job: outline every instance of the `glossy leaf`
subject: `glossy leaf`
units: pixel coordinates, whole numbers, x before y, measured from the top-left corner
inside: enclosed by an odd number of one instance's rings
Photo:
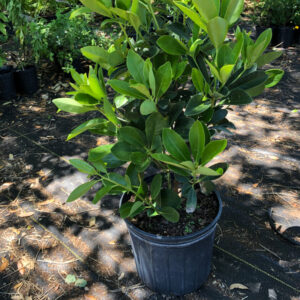
[[[71,202],[79,198],[88,192],[98,181],[96,180],[92,180],[92,181],[82,184],[72,191],[67,200],[67,202]]]
[[[205,146],[205,132],[203,126],[203,124],[199,121],[195,121],[189,132],[189,141],[191,149],[195,162],[199,163]]]
[[[192,80],[195,87],[199,92],[204,93],[205,81],[205,80],[200,70],[193,68],[192,71]]]
[[[159,99],[162,95],[166,93],[170,86],[172,81],[172,69],[171,64],[170,62],[166,62],[164,65],[160,66],[155,75],[156,83],[156,97]]]
[[[193,3],[196,7],[198,11],[202,17],[205,21],[206,22],[208,22],[219,15],[220,7],[220,1],[218,0],[192,0]]]
[[[207,144],[203,152],[202,157],[201,164],[202,166],[206,164],[219,154],[226,148],[227,144],[227,140],[214,140],[216,141],[212,141]]]
[[[202,97],[199,95],[194,95],[189,101],[187,105],[186,110],[184,114],[187,116],[192,116],[200,114],[204,112],[210,108],[212,104],[205,102],[202,101]]]
[[[109,55],[107,51],[100,47],[96,46],[88,46],[81,48],[81,52],[83,55],[84,56],[90,60],[102,66],[103,67],[107,68],[108,59]]]
[[[150,100],[146,100],[144,101],[143,101],[140,107],[140,111],[142,115],[148,115],[156,111],[157,111],[156,105],[154,101]]]
[[[116,115],[114,111],[113,107],[110,102],[106,99],[102,100],[104,101],[103,110],[104,108],[104,114],[108,120],[114,124],[116,126],[120,125],[121,124]]]
[[[129,50],[127,57],[127,61],[126,62],[129,73],[130,73],[136,82],[140,83],[144,83],[144,65],[145,63],[143,59],[136,53],[132,50]]]
[[[134,127],[130,126],[126,126],[119,129],[119,138],[120,140],[135,146],[139,146],[144,147],[146,143],[146,139],[144,133],[140,130]]]
[[[163,139],[163,143],[167,151],[176,159],[180,161],[186,161],[190,160],[190,152],[186,144],[186,143],[180,135],[173,130],[165,128],[164,128],[162,133]]]
[[[131,87],[129,83],[125,81],[121,80],[113,79],[114,80],[109,80],[108,83],[115,91],[122,95],[127,95],[125,96],[133,97],[137,99],[146,99],[148,98],[137,90]]]
[[[79,170],[80,172],[85,173],[90,175],[94,175],[97,174],[96,170],[89,164],[86,162],[82,160],[78,159],[70,159],[69,161],[71,164],[73,166]]]
[[[198,13],[193,10],[182,4],[182,2],[176,1],[174,1],[175,5],[186,15],[191,19],[194,23],[205,31],[207,31],[206,25],[204,21],[200,16]]]
[[[166,206],[176,208],[174,209],[178,208],[181,202],[181,200],[178,195],[178,194],[173,191],[174,190],[168,189],[164,189],[162,190],[161,191],[161,207],[165,207]]]
[[[150,147],[153,143],[155,135],[156,136],[161,135],[162,129],[168,127],[168,123],[166,118],[163,117],[160,113],[156,112],[154,113],[153,113],[146,119],[145,126],[145,131],[148,143],[148,144]]]
[[[168,54],[173,55],[182,55],[186,54],[188,50],[184,44],[180,41],[171,36],[165,35],[166,36],[161,36],[157,41],[158,46],[165,52]]]
[[[68,135],[67,140],[67,141],[71,139],[88,130],[95,128],[100,125],[108,122],[104,119],[98,118],[94,119],[92,119],[83,123],[77,127]]]
[[[112,17],[112,15],[109,9],[110,8],[108,8],[98,0],[80,0],[83,5],[87,7],[94,12],[95,12],[101,15],[108,17]]]
[[[196,210],[197,204],[197,196],[196,192],[192,186],[191,187],[187,194],[186,211],[188,213],[192,213]]]
[[[103,186],[102,188],[98,190],[98,191],[94,197],[93,201],[92,202],[93,204],[97,204],[101,199],[109,193],[113,186]]]
[[[114,145],[115,144],[109,144],[105,145],[102,145],[98,147],[94,148],[90,150],[88,156],[88,160],[91,162],[95,162],[99,160],[100,160],[106,156],[111,153],[111,150]]]
[[[179,220],[180,216],[177,210],[172,207],[164,207],[160,209],[159,213],[167,220],[173,223],[177,223]]]
[[[244,0],[222,0],[221,3],[221,16],[228,21],[229,26],[233,25],[239,18],[243,10],[244,4]]]
[[[270,63],[274,60],[278,58],[282,55],[283,52],[281,51],[272,51],[274,52],[269,52],[260,56],[256,61],[257,67],[259,67],[259,68],[265,65]]]
[[[53,102],[57,107],[57,108],[65,112],[77,114],[85,113],[86,112],[96,110],[96,108],[91,106],[85,106],[79,103],[75,100],[70,98],[60,98],[53,100]]]
[[[150,188],[151,194],[152,199],[155,200],[160,193],[162,184],[162,176],[161,174],[156,174],[152,180]]]
[[[230,94],[228,100],[226,100],[226,104],[233,105],[244,105],[248,104],[252,102],[252,99],[247,92],[246,92],[241,89],[234,89]]]
[[[278,84],[282,78],[284,74],[284,71],[279,69],[270,69],[265,72],[268,76],[268,78],[265,84],[265,87],[269,88],[274,86]]]
[[[224,19],[220,17],[215,17],[208,22],[207,27],[208,35],[211,41],[215,47],[216,48],[218,49],[223,43],[226,37],[228,30],[228,22]],[[198,0],[201,1],[203,0]],[[212,0],[207,0],[210,1]]]

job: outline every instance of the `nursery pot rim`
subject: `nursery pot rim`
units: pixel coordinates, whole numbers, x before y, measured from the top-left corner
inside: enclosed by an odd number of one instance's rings
[[[124,220],[129,229],[133,231],[136,235],[143,239],[148,239],[146,240],[152,241],[156,243],[167,244],[172,244],[185,243],[189,241],[193,241],[196,238],[200,236],[205,235],[213,231],[222,214],[222,201],[219,192],[215,190],[213,193],[217,196],[218,202],[218,212],[216,216],[212,222],[204,228],[196,232],[192,233],[182,236],[164,236],[157,234],[149,233],[140,229],[137,227],[127,219]],[[120,206],[128,195],[128,193],[124,193],[121,197],[120,202]]]
[[[13,66],[9,65],[2,65],[4,66],[0,67],[0,74],[7,74],[13,72],[11,71],[15,71],[14,70]]]

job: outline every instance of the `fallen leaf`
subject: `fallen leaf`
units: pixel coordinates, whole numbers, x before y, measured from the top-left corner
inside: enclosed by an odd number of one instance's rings
[[[4,257],[2,257],[0,261],[0,272],[2,272],[7,268],[9,264],[8,260]]]
[[[86,300],[97,300],[97,298],[93,297],[95,296],[89,295],[84,295],[85,299]]]
[[[242,284],[238,283],[235,283],[230,285],[230,290],[237,289],[249,290],[248,289],[248,287]]]
[[[14,290],[16,290],[22,286],[23,284],[24,283],[21,282],[17,283],[14,287],[13,286]]]
[[[260,183],[256,183],[252,185],[255,189],[259,184]]]
[[[125,273],[123,271],[118,278],[119,281],[123,279],[125,275]]]
[[[91,217],[89,220],[89,227],[91,227],[95,226],[96,222],[96,217]]]
[[[48,205],[47,204],[54,202],[54,201],[53,197],[52,199],[46,200],[42,202],[40,202],[39,201],[38,206]]]
[[[9,188],[13,183],[11,182],[5,182],[7,183],[3,183],[0,187],[0,192],[1,192]]]
[[[23,275],[24,275],[25,271],[25,269],[23,265],[22,261],[18,261],[17,266],[18,269],[20,274]]]
[[[9,160],[14,160],[14,155],[13,154],[9,154]]]
[[[19,217],[23,217],[21,218],[25,217],[28,217],[34,215],[34,212],[30,212],[22,211],[18,216]]]

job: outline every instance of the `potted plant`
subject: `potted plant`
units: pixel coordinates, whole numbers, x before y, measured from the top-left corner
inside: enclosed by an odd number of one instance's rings
[[[115,143],[94,148],[89,151],[88,162],[77,159],[69,160],[72,165],[89,176],[89,181],[76,188],[68,198],[68,203],[78,199],[95,186],[97,190],[92,203],[97,203],[106,195],[122,194],[120,205],[120,216],[125,219],[131,238],[134,255],[139,275],[145,284],[155,291],[166,294],[181,295],[197,290],[206,279],[210,270],[214,232],[222,210],[222,202],[213,182],[224,174],[228,167],[226,163],[212,163],[213,159],[226,148],[227,139],[217,139],[213,136],[220,131],[227,132],[235,126],[226,118],[230,106],[248,104],[267,87],[275,86],[283,76],[283,71],[275,69],[259,70],[263,66],[279,56],[280,52],[263,53],[272,39],[271,29],[263,32],[256,41],[251,40],[250,33],[236,28],[233,39],[226,38],[228,31],[238,20],[243,8],[243,1],[193,0],[193,6],[175,0],[171,8],[183,14],[182,23],[163,23],[156,13],[159,8],[146,1],[143,6],[137,1],[117,7],[87,0],[82,0],[83,4],[118,24],[124,35],[108,50],[100,47],[90,46],[82,48],[82,54],[95,63],[95,67],[90,66],[89,74],[79,74],[74,70],[70,71],[74,80],[72,98],[61,98],[52,100],[59,110],[77,114],[98,110],[100,117],[87,121],[74,129],[68,136],[69,140],[86,131],[97,134],[115,137]],[[136,39],[129,38],[125,30],[130,26],[135,27]],[[122,165],[126,171],[120,175],[113,170]],[[114,99],[108,97],[108,86],[115,91]],[[103,78],[102,68],[108,71],[109,78]],[[193,84],[185,88],[192,78]],[[152,176],[147,176],[152,169]]]
[[[272,43],[273,45],[280,44],[285,48],[290,46],[293,44],[294,38],[293,21],[298,13],[299,9],[299,1],[295,0],[260,0],[258,1],[254,1],[254,11],[252,19],[257,26],[256,28],[258,36],[266,27],[271,26],[273,30],[273,38]]]
[[[0,49],[0,99],[3,100],[8,100],[15,97],[16,95],[16,91],[14,81],[13,72],[13,68],[10,66],[5,66],[6,59],[4,53],[2,49]],[[7,37],[6,26],[7,18],[4,14],[0,12],[0,37],[4,36],[3,37],[4,41]]]

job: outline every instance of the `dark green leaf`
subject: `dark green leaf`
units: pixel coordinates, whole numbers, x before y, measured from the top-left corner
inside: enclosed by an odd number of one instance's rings
[[[207,110],[211,107],[211,104],[208,102],[203,102],[202,100],[202,96],[198,95],[194,95],[189,101],[186,108],[185,115],[188,116],[192,116],[200,114]]]
[[[120,140],[132,145],[143,147],[146,145],[146,138],[143,132],[140,130],[134,127],[130,126],[126,126],[119,129],[119,135],[118,135]]]
[[[180,161],[186,161],[190,160],[190,152],[186,144],[186,143],[180,135],[173,130],[164,127],[163,132],[163,143],[167,151],[176,159]]]
[[[143,101],[140,107],[140,111],[142,115],[148,115],[156,111],[157,111],[156,105],[154,101],[150,100],[146,100],[144,101]]]
[[[206,164],[219,154],[226,148],[227,144],[227,140],[214,140],[216,141],[212,141],[207,144],[203,152],[201,163],[201,165],[205,165]]]
[[[171,64],[169,61],[164,64],[165,65],[160,66],[155,75],[156,83],[156,97],[159,99],[169,88],[171,84],[172,80],[172,69]]]
[[[57,108],[65,112],[73,113],[78,114],[84,113],[90,111],[96,110],[96,107],[89,106],[85,106],[81,104],[75,100],[70,98],[59,98],[52,101],[57,106]]]
[[[173,55],[182,55],[186,54],[188,50],[184,44],[180,41],[171,36],[167,35],[163,35],[165,36],[161,36],[157,41],[157,44],[162,50],[168,54]]]
[[[282,78],[284,74],[284,71],[279,69],[270,69],[266,71],[266,73],[268,76],[268,78],[265,84],[265,87],[269,88],[274,86],[278,84]]]
[[[167,189],[162,189],[161,192],[161,207],[165,207],[167,206],[175,208],[175,209],[178,208],[181,202],[181,200],[177,194],[173,190]]]
[[[88,160],[91,162],[95,162],[99,160],[100,160],[106,156],[110,153],[111,153],[111,150],[114,145],[115,144],[109,144],[107,145],[102,145],[98,147],[94,148],[90,150],[88,156]]]
[[[145,132],[147,137],[148,144],[150,147],[153,143],[155,135],[156,136],[161,135],[162,129],[168,127],[168,123],[167,121],[160,113],[156,112],[154,113],[152,113],[146,120],[145,128]]]
[[[155,200],[160,193],[161,188],[162,184],[162,178],[161,174],[156,174],[158,175],[155,175],[151,183],[151,188],[150,188],[152,200]]]
[[[164,207],[160,209],[159,214],[160,214],[167,220],[173,223],[177,223],[179,220],[180,216],[177,210],[172,207]]]
[[[87,182],[79,186],[75,189],[72,191],[67,200],[67,202],[71,202],[79,198],[85,194],[99,181],[96,180],[92,180],[94,181]]]
[[[125,96],[133,97],[137,99],[147,99],[147,97],[134,88],[130,87],[130,84],[127,82],[122,80],[112,79],[113,80],[109,80],[108,83],[114,90],[120,94],[127,95]]]
[[[129,72],[132,76],[136,82],[141,83],[145,83],[144,72],[144,65],[145,63],[143,59],[136,53],[132,50],[129,50],[127,57],[127,67]]]
[[[240,89],[234,89],[230,94],[228,100],[225,101],[226,104],[233,105],[244,105],[248,104],[252,102],[252,98],[250,97],[248,93]]]
[[[195,121],[189,132],[189,141],[191,149],[195,162],[199,163],[205,146],[205,132],[202,123],[199,121]]]
[[[187,194],[186,211],[188,213],[193,213],[195,211],[197,204],[197,196],[196,192],[192,186],[191,187]]]
[[[89,164],[86,162],[82,160],[78,159],[70,159],[69,161],[71,164],[73,166],[79,170],[80,172],[85,173],[90,175],[94,175],[97,174],[96,170]]]

